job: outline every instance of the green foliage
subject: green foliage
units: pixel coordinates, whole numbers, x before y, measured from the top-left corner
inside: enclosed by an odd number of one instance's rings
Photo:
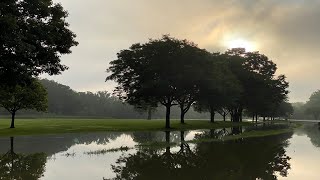
[[[65,20],[68,14],[60,4],[55,4],[50,0],[33,0],[29,1],[13,0],[5,0],[0,2],[0,77],[1,83],[9,83],[14,86],[18,83],[25,83],[25,77],[33,76],[37,76],[42,73],[48,73],[49,75],[58,74],[68,68],[60,63],[60,56],[63,54],[67,54],[71,53],[70,48],[78,44],[75,40],[76,35],[68,29],[69,24]]]
[[[47,92],[46,90],[37,79],[33,79],[31,83],[31,84],[23,86],[21,85],[17,85],[13,87],[11,86],[2,86],[0,89],[0,106],[4,108],[11,113],[14,113],[19,110],[24,109],[33,109],[37,111],[46,111],[47,109]]]
[[[10,128],[14,128],[15,127],[14,122],[15,124],[15,116],[17,111],[23,109],[33,109],[37,111],[46,111],[47,109],[47,92],[46,90],[37,79],[30,79],[31,82],[27,84],[23,85],[18,85],[10,86],[4,85],[0,86],[0,107],[4,107],[7,111],[11,113],[12,119]]]

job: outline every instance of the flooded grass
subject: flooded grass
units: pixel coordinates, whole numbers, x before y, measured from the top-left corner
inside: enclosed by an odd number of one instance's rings
[[[92,133],[66,134],[34,136],[0,137],[0,159],[4,166],[0,168],[3,174],[0,173],[0,177],[10,177],[7,175],[19,175],[20,179],[29,179],[34,176],[34,179],[76,179],[80,180],[91,179],[198,179],[202,177],[210,179],[301,179],[305,176],[309,179],[317,179],[317,163],[319,162],[320,130],[317,124],[307,124],[283,123],[268,123],[252,126],[208,129],[164,131],[146,131],[124,132]],[[305,168],[312,169],[305,173]],[[17,167],[11,169],[5,167]]]
[[[127,146],[122,146],[118,148],[104,149],[93,151],[85,152],[85,154],[90,155],[96,155],[105,154],[111,152],[117,152],[121,151],[121,152],[130,150],[131,149],[135,149],[131,147],[131,148]]]
[[[165,122],[164,120],[149,120],[125,119],[127,120],[119,119],[16,119],[16,129],[9,129],[10,120],[0,120],[0,136],[8,136],[31,135],[51,134],[66,133],[80,133],[116,131],[160,131],[169,130],[164,128]],[[214,123],[210,123],[209,120],[187,120],[186,124],[182,124],[177,120],[171,120],[171,130],[188,130],[201,129],[224,128],[236,126],[249,126],[254,125],[254,123],[248,122],[244,122],[238,123],[218,121]]]

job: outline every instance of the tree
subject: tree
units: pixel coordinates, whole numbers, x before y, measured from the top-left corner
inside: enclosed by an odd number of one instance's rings
[[[177,94],[176,101],[179,106],[180,110],[180,123],[184,124],[185,115],[190,109],[194,102],[199,98],[201,85],[203,84],[203,80],[207,74],[204,71],[204,67],[208,66],[211,67],[211,54],[204,50],[198,48],[194,46],[186,46],[179,52],[180,56],[177,60],[181,61],[176,63],[180,66],[176,69]],[[217,67],[215,69],[211,69],[215,74],[219,74],[216,71]]]
[[[200,90],[196,105],[195,104],[195,109],[200,112],[210,112],[210,121],[214,122],[215,113],[222,109],[227,107],[235,101],[239,96],[241,92],[241,86],[236,78],[232,73],[229,68],[226,62],[226,56],[219,53],[213,53],[209,59],[208,59],[206,64],[201,68],[204,74],[201,78]]]
[[[229,50],[225,53],[228,58],[229,66],[231,70],[240,82],[243,88],[243,92],[238,100],[234,104],[230,109],[230,113],[234,121],[242,121],[242,113],[245,108],[251,115],[256,117],[256,121],[258,115],[265,117],[274,114],[275,110],[279,105],[283,101],[287,99],[288,90],[287,89],[289,85],[284,75],[281,75],[276,78],[274,77],[277,69],[276,64],[271,61],[268,57],[258,52],[245,52],[245,49],[241,48],[238,48]]]
[[[310,97],[308,102],[305,104],[306,110],[305,108],[305,112],[313,115],[314,119],[318,120],[320,115],[320,90],[319,90],[315,92],[310,96]]]
[[[115,80],[118,84],[114,92],[116,94],[123,100],[133,105],[138,105],[155,100],[166,108],[166,128],[170,128],[170,111],[172,106],[178,105],[177,100],[190,94],[190,91],[185,92],[186,86],[190,87],[191,82],[187,79],[190,75],[188,69],[192,69],[191,67],[196,64],[196,60],[199,60],[202,54],[205,54],[205,51],[200,49],[193,43],[186,40],[180,40],[165,35],[160,39],[150,39],[146,44],[134,44],[128,49],[122,50],[117,54],[118,58],[115,60],[110,62],[111,65],[107,71],[112,73],[105,80]],[[189,99],[188,102],[194,101]],[[185,74],[181,72],[188,72]]]
[[[39,111],[46,111],[47,107],[47,92],[46,90],[40,83],[37,79],[33,79],[31,83],[32,84],[30,84],[26,86],[17,85],[13,87],[14,86],[4,86],[0,87],[0,106],[4,108],[11,113],[12,118],[11,119],[11,124],[10,128],[15,128],[14,121],[15,123],[15,116],[17,111],[23,109],[33,109]]]
[[[275,116],[278,117],[282,117],[286,119],[289,119],[290,115],[291,117],[294,111],[293,106],[291,105],[292,104],[285,101],[284,101],[282,102],[281,102],[276,110]]]
[[[71,52],[70,48],[78,44],[75,40],[76,35],[68,29],[69,24],[66,21],[68,14],[60,4],[53,4],[52,0],[34,0],[30,1],[12,0],[5,0],[0,2],[0,84],[6,83],[15,86],[16,84],[23,83],[31,76],[37,76],[42,73],[47,73],[50,75],[58,74],[68,68],[67,66],[61,64],[60,55],[72,53]]]
[[[158,106],[158,102],[155,100],[151,100],[148,102],[142,102],[138,104],[137,104],[134,106],[135,110],[136,110],[141,113],[146,112],[147,112],[147,120],[151,120],[152,118],[152,113],[156,111],[156,109]]]

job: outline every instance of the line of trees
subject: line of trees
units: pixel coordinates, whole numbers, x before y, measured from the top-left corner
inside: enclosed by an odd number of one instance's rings
[[[149,113],[149,109],[144,110],[142,109],[136,109],[135,107],[121,101],[116,97],[106,91],[92,92],[79,92],[72,90],[69,86],[63,85],[51,80],[46,79],[42,79],[36,82],[39,87],[44,87],[42,92],[47,93],[45,101],[37,101],[33,95],[37,95],[37,97],[42,98],[41,94],[34,92],[26,92],[27,89],[24,88],[25,94],[21,94],[20,97],[28,97],[24,101],[30,106],[32,102],[42,102],[48,105],[45,113],[41,112],[39,113],[34,110],[21,110],[15,115],[22,117],[75,117],[98,118],[140,119],[157,119],[164,118],[163,113],[165,108],[159,107],[154,109]],[[205,119],[209,117],[207,113],[199,113],[191,109],[185,117],[189,119]],[[179,117],[179,107],[172,108],[172,117],[178,119]],[[5,109],[0,107],[0,115],[5,115],[11,114]],[[8,97],[12,97],[4,94],[3,98],[0,99],[4,100]],[[0,98],[2,94],[0,89]],[[7,93],[11,91],[3,91]],[[22,102],[17,99],[18,102]],[[30,98],[34,99],[31,101]]]
[[[166,108],[166,128],[170,128],[170,111],[172,106],[178,106],[181,110],[181,123],[184,123],[184,115],[193,105],[198,112],[209,112],[211,115],[211,122],[214,122],[214,117],[215,113],[220,113],[225,116],[229,113],[233,122],[241,122],[244,110],[257,120],[258,116],[265,117],[275,118],[280,104],[286,102],[287,98],[289,84],[284,75],[275,76],[277,66],[266,56],[257,52],[247,52],[242,48],[237,48],[229,50],[224,53],[211,53],[204,49],[199,48],[196,44],[187,40],[182,40],[171,37],[165,34],[161,39],[151,39],[144,44],[140,43],[134,44],[128,49],[121,50],[117,55],[117,59],[110,62],[110,66],[107,70],[110,74],[105,80],[115,80],[118,84],[114,92],[120,99],[138,108],[155,107],[162,105]]]

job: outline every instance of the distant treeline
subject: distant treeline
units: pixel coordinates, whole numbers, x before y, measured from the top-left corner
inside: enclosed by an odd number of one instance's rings
[[[39,82],[47,89],[48,95],[48,111],[45,113],[41,113],[31,110],[24,110],[17,112],[17,115],[21,117],[65,117],[69,116],[74,117],[105,118],[133,118],[146,119],[149,113],[136,109],[132,106],[122,102],[116,97],[106,91],[100,91],[95,93],[91,92],[77,92],[73,90],[69,87],[65,85],[60,84],[51,80],[43,79]],[[187,113],[186,117],[190,119],[208,119],[209,117],[208,113],[200,113],[196,112],[192,109]],[[152,112],[152,118],[158,119],[159,118],[164,118],[165,112],[165,108],[160,107]],[[178,119],[180,115],[180,111],[178,107],[172,108],[172,117]],[[6,110],[2,109],[0,111],[2,115],[8,116],[9,114]]]
[[[292,116],[293,119],[304,119],[319,120],[320,116],[320,90],[317,90],[311,95],[309,99],[306,103],[302,102],[292,103],[293,109],[294,107],[294,112]]]

